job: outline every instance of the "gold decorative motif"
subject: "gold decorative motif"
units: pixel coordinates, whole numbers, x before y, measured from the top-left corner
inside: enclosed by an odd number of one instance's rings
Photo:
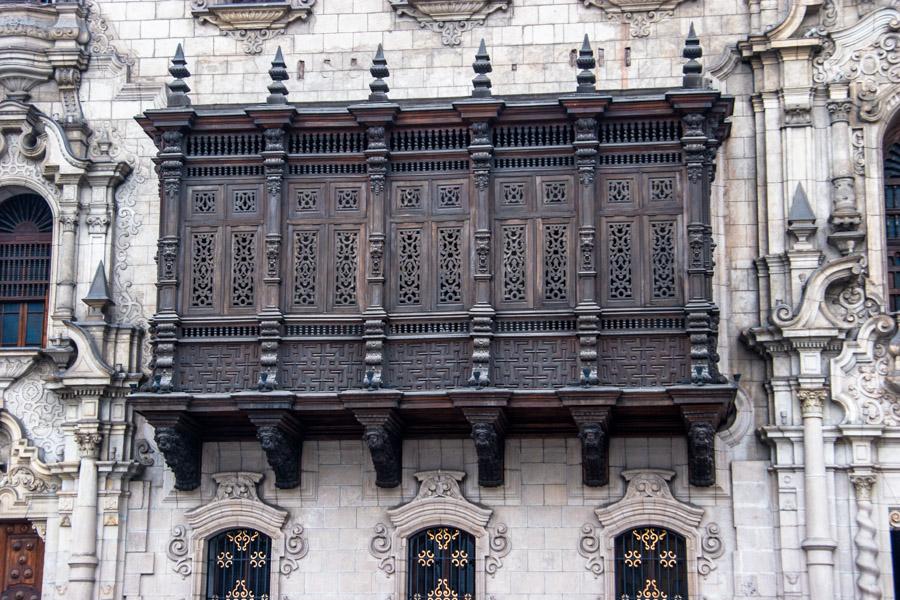
[[[449,587],[447,579],[439,579],[435,589],[428,593],[427,600],[458,600],[458,593]]]
[[[660,565],[665,568],[671,568],[675,566],[677,561],[677,557],[675,552],[670,550],[660,552]]]
[[[234,589],[227,593],[224,600],[255,600],[255,597],[252,591],[247,589],[245,580],[241,579],[236,581]]]
[[[418,563],[422,566],[432,566],[435,561],[435,556],[432,551],[423,549],[418,555]]]
[[[468,555],[466,551],[461,550],[457,550],[452,553],[451,558],[451,562],[454,566],[459,567],[465,567],[468,563]]]
[[[263,567],[266,563],[266,554],[262,551],[256,551],[251,554],[250,559],[250,565],[255,568]]]
[[[642,533],[635,529],[633,532],[634,537],[642,542],[645,549],[651,551],[655,550],[657,544],[667,535],[667,531],[658,531],[652,528],[645,528]]]
[[[636,550],[630,550],[625,553],[624,557],[624,561],[626,566],[632,568],[640,566],[642,564],[641,555],[640,551]]]
[[[221,568],[227,568],[231,566],[233,561],[233,556],[231,552],[221,551],[217,556],[217,566]]]
[[[252,536],[245,530],[241,530],[236,534],[231,533],[227,534],[228,541],[234,543],[238,550],[242,551],[246,551],[250,543],[254,541],[259,537],[259,533],[255,531],[253,532]]]
[[[668,598],[667,594],[659,590],[655,578],[646,580],[644,589],[636,595],[636,600],[667,600]]]
[[[459,537],[459,530],[455,530],[451,533],[448,528],[439,528],[436,533],[430,529],[427,533],[428,538],[436,543],[441,550],[447,550],[451,542],[455,540]]]

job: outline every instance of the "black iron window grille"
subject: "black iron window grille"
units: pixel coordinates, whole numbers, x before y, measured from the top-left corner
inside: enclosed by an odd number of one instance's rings
[[[625,532],[615,539],[615,556],[616,600],[688,600],[686,569],[685,541],[684,537],[670,530],[649,526],[642,526]]]
[[[885,222],[888,264],[889,298],[889,310],[895,312],[900,311],[900,143],[895,143],[888,148],[885,156],[884,165]]]
[[[0,205],[0,347],[42,346],[44,336],[46,301],[49,289],[51,250],[53,223],[52,213],[43,198],[34,194],[22,194],[9,198]]]
[[[407,600],[475,600],[475,539],[473,535],[454,527],[439,526],[420,531],[408,539],[408,571]]]
[[[242,528],[228,530],[217,535],[208,541],[206,600],[269,600],[270,586],[271,538],[256,530]]]

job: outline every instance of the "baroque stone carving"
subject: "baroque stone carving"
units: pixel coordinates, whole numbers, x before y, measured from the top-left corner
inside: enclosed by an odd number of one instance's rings
[[[878,530],[872,518],[873,503],[872,498],[872,491],[877,479],[873,473],[856,473],[850,475],[850,480],[854,487],[857,507],[856,518],[857,530],[854,540],[857,550],[855,563],[858,570],[856,582],[859,592],[859,598],[863,600],[879,600],[882,595],[879,581],[880,571],[878,564],[878,558],[879,546],[877,542]]]
[[[285,549],[280,569],[282,574],[288,577],[298,569],[298,562],[306,556],[308,552],[308,545],[304,536],[304,529],[302,525],[298,523],[292,523],[285,538]]]
[[[485,572],[492,577],[496,575],[496,573],[502,566],[502,558],[509,554],[511,547],[508,536],[508,527],[504,524],[499,524],[495,527],[487,529],[490,534],[489,544],[490,552],[485,562]]]
[[[257,428],[257,437],[262,448],[266,452],[267,459],[275,474],[275,486],[280,489],[289,489],[297,487],[300,483],[300,461],[302,444],[296,437],[276,425],[264,425]]]
[[[172,563],[172,570],[181,576],[182,580],[187,577],[192,573],[192,560],[189,554],[190,547],[187,538],[187,530],[185,526],[181,525],[175,525],[172,530],[170,540],[167,546],[166,554],[168,558]]]
[[[306,20],[316,0],[279,0],[263,3],[248,3],[220,2],[216,0],[191,0],[191,12],[199,21],[211,24],[219,28],[223,34],[229,35],[242,43],[243,51],[247,54],[259,54],[262,50],[263,42],[283,33],[288,24],[299,19]]]
[[[249,472],[225,472],[221,473],[217,473],[212,476],[217,485],[215,500],[221,500],[230,499],[259,501],[256,487],[262,478],[262,474]]]
[[[64,440],[61,427],[65,420],[65,407],[55,392],[47,389],[44,383],[52,374],[53,368],[49,362],[43,360],[7,389],[4,395],[5,408],[18,418],[24,429],[26,437],[38,448],[42,460],[53,462],[63,459],[64,447]]]
[[[387,526],[382,523],[377,523],[374,528],[375,534],[370,542],[369,547],[370,554],[378,560],[378,566],[385,574],[389,579],[396,571],[396,557],[391,553],[392,545],[392,541]]]
[[[688,444],[689,478],[692,485],[708,487],[714,485],[716,480],[715,465],[715,429],[709,422],[693,422],[689,425],[687,438]]]
[[[441,34],[442,44],[446,46],[460,46],[462,33],[470,30],[474,27],[483,25],[487,16],[495,11],[508,9],[509,0],[390,0],[392,6],[398,14],[411,17],[417,20],[422,27]]]
[[[814,61],[814,81],[819,84],[850,81],[854,83],[855,97],[859,107],[859,116],[865,121],[877,121],[886,114],[884,110],[896,104],[896,87],[900,82],[900,74],[895,67],[900,57],[900,13],[894,8],[881,8],[867,15],[850,27],[830,34],[822,39],[823,51]]]

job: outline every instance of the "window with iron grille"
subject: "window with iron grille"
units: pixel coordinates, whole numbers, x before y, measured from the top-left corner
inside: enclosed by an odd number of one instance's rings
[[[244,599],[269,600],[270,581],[271,539],[255,529],[240,528],[224,531],[208,541],[206,600]]]
[[[885,153],[884,169],[885,219],[889,281],[890,311],[900,311],[900,143],[894,143]]]
[[[11,197],[0,204],[0,347],[43,346],[47,295],[49,290],[51,247],[53,223],[52,213],[44,200],[36,194],[22,194]]]
[[[475,600],[475,537],[459,528],[439,526],[420,531],[408,539],[408,573],[407,600]]]
[[[671,600],[688,600],[686,569],[685,542],[684,537],[670,530],[651,526],[642,526],[625,532],[615,539],[615,556],[616,600],[656,600],[664,598]]]

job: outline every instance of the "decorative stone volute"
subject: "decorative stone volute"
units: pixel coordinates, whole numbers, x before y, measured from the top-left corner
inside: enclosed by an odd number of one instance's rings
[[[316,0],[272,0],[265,2],[246,3],[211,0],[191,0],[191,12],[199,21],[208,23],[217,27],[225,34],[233,37],[241,43],[246,54],[259,54],[262,50],[263,42],[283,33],[289,24],[297,20],[305,20],[309,15]]]
[[[509,5],[509,0],[390,0],[391,5],[398,14],[409,16],[417,20],[422,27],[441,34],[442,43],[447,46],[459,46],[462,41],[461,34],[470,30],[474,27],[483,25],[486,17],[491,13],[500,10],[506,10]]]
[[[216,500],[236,499],[241,500],[259,501],[257,490],[257,485],[262,479],[262,474],[250,472],[223,472],[213,474],[212,478],[217,483]]]

